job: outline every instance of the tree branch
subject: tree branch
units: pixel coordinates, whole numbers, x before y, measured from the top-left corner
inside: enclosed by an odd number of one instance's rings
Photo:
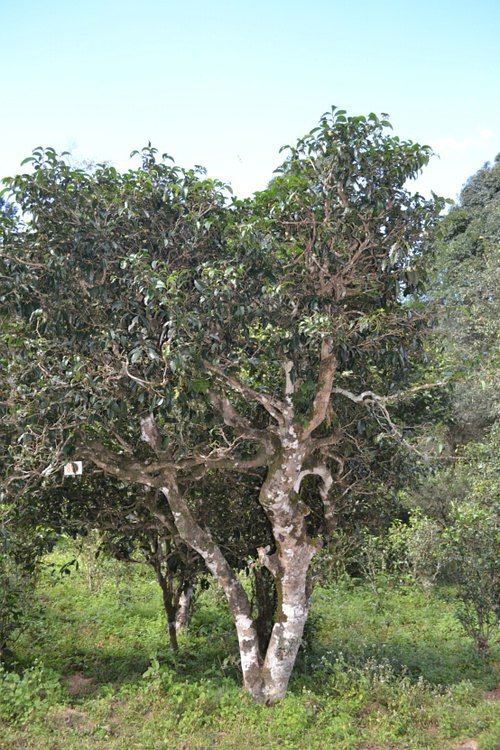
[[[107,474],[111,474],[119,479],[130,482],[142,484],[151,487],[159,487],[161,483],[155,475],[160,467],[156,464],[147,464],[122,456],[107,448],[100,441],[91,441],[79,449],[78,455],[88,460]]]
[[[250,401],[254,401],[262,405],[266,410],[279,424],[283,424],[283,412],[286,407],[281,401],[270,396],[265,395],[240,382],[239,380],[228,374],[220,367],[207,362],[203,362],[205,369],[220,379],[230,387]]]
[[[263,567],[266,567],[276,580],[280,572],[280,567],[278,555],[274,553],[270,555],[270,544],[265,547],[259,547],[257,550],[259,561]]]
[[[308,475],[318,475],[322,480],[319,491],[324,507],[326,527],[328,531],[332,531],[336,524],[336,519],[334,513],[334,508],[329,498],[329,493],[334,481],[331,472],[325,464],[315,466],[311,469],[305,470],[300,473],[293,490],[299,492],[301,483],[303,478]]]
[[[446,385],[448,381],[437,381],[433,383],[422,384],[387,396],[381,396],[370,390],[365,391],[357,395],[345,389],[338,387],[332,388],[332,393],[336,393],[342,395],[356,403],[368,402],[387,403],[396,402],[407,398],[411,398],[414,394],[422,391],[429,390]]]
[[[321,349],[321,358],[318,376],[316,394],[314,399],[311,419],[302,432],[303,438],[308,438],[316,428],[321,425],[326,416],[332,389],[333,380],[337,367],[337,360],[335,356],[331,351],[332,341],[330,337],[325,337],[322,342]]]
[[[154,418],[151,414],[146,417],[141,419],[141,438],[144,442],[148,443],[155,453],[160,453],[162,449],[162,440]]]
[[[269,444],[271,438],[268,431],[254,428],[248,420],[240,414],[226,396],[213,390],[209,390],[208,395],[211,402],[214,407],[221,415],[225,424],[231,427],[241,436],[267,444]]]

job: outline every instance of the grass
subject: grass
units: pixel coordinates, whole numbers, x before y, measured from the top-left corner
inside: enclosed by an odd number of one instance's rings
[[[240,689],[236,642],[229,614],[217,588],[201,593],[189,632],[182,637],[179,655],[169,652],[158,587],[142,567],[107,563],[90,591],[84,568],[55,583],[48,574],[39,586],[45,613],[36,626],[16,643],[16,654],[24,679],[0,683],[0,749],[5,750],[209,750],[271,750],[275,748],[355,750],[456,749],[469,745],[480,750],[496,750],[500,745],[496,688],[495,659],[481,663],[453,615],[453,604],[437,593],[427,595],[412,587],[388,589],[381,605],[365,587],[346,582],[330,590],[316,590],[306,636],[307,648],[301,652],[287,698],[271,709],[255,705]]]

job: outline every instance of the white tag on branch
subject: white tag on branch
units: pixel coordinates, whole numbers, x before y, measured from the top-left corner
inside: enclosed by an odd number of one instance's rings
[[[74,461],[64,465],[64,476],[73,476],[82,475],[83,471],[83,461]]]

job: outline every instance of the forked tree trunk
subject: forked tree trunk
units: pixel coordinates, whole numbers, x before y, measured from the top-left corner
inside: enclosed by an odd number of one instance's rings
[[[264,658],[260,648],[257,627],[252,619],[250,602],[239,580],[208,532],[199,526],[179,491],[174,477],[168,476],[162,489],[172,511],[178,531],[183,540],[199,553],[224,591],[235,623],[238,639],[244,687],[258,702],[271,704],[285,695],[301,642],[309,607],[308,573],[311,560],[318,548],[308,537],[305,520],[307,509],[300,501],[297,494],[301,475],[303,454],[294,438],[270,469],[260,493],[260,501],[270,519],[277,550],[270,556],[267,550],[260,550],[261,561],[274,577],[277,589],[277,606],[271,635]],[[157,514],[161,521],[162,514],[158,510]]]
[[[333,445],[339,438],[334,430],[328,437],[312,438],[313,433],[326,419],[337,361],[331,350],[331,338],[322,339],[316,392],[309,422],[300,426],[295,423],[293,398],[292,361],[285,361],[285,401],[269,397],[240,382],[219,367],[205,362],[205,369],[247,399],[263,406],[275,422],[266,429],[257,429],[237,411],[225,395],[215,391],[209,394],[214,408],[220,412],[224,422],[242,437],[259,442],[262,449],[248,460],[223,456],[193,458],[193,468],[202,463],[206,467],[243,471],[266,466],[268,471],[260,492],[259,501],[270,522],[276,549],[271,555],[269,549],[259,549],[259,558],[275,579],[278,601],[274,623],[265,656],[261,653],[257,629],[252,619],[250,601],[241,583],[210,534],[198,524],[177,485],[178,465],[171,460],[165,461],[161,435],[151,414],[141,420],[141,437],[162,460],[161,490],[167,500],[178,534],[185,543],[199,554],[224,591],[237,631],[244,687],[257,701],[271,703],[285,695],[302,637],[309,607],[308,573],[311,560],[320,545],[308,537],[306,519],[309,509],[299,498],[301,479],[308,474],[319,474],[323,483],[322,495],[326,520],[334,518],[327,497],[333,480],[321,451]],[[127,481],[138,482],[157,488],[158,475],[152,476],[152,465],[124,461],[99,443],[97,451],[89,448],[89,457],[98,467]],[[171,534],[172,524],[159,505],[152,505],[151,510]],[[366,394],[357,397],[349,394],[358,403]]]

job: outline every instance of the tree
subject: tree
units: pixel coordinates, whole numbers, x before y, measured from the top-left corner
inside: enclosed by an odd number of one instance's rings
[[[417,287],[425,250],[424,238],[442,204],[409,193],[404,184],[427,163],[431,150],[388,134],[389,122],[376,116],[350,117],[335,109],[293,149],[267,189],[250,200],[229,202],[224,187],[195,171],[184,171],[158,158],[151,146],[142,151],[142,168],[122,174],[104,164],[91,171],[73,170],[51,150],[33,153],[34,174],[15,177],[8,184],[26,219],[7,234],[3,264],[7,278],[5,350],[11,354],[5,375],[4,425],[10,492],[45,477],[48,482],[68,459],[89,463],[125,483],[161,489],[183,542],[197,552],[224,590],[236,625],[245,688],[258,700],[270,703],[284,696],[300,644],[309,606],[311,560],[336,522],[337,505],[398,481],[399,445],[407,442],[390,409],[428,386],[411,380],[420,359],[425,318],[405,305],[404,298]],[[211,530],[188,500],[200,479],[216,472],[256,476],[255,499],[269,522],[273,541],[258,550],[260,564],[276,582],[277,602],[271,636],[264,654],[247,593]],[[151,510],[162,520],[161,506]]]
[[[457,375],[453,393],[449,434],[453,448],[484,437],[498,418],[498,351],[499,315],[498,294],[500,259],[500,154],[492,165],[487,164],[468,180],[461,193],[459,201],[439,223],[433,241],[435,253],[426,292],[435,309],[436,329],[441,341],[442,353],[446,366]]]
[[[493,164],[486,164],[466,182],[458,202],[438,223],[432,238],[434,253],[425,292],[426,303],[432,307],[434,320],[430,364],[431,370],[446,370],[451,378],[440,421],[434,430],[441,431],[443,452],[440,461],[434,464],[409,500],[427,515],[417,514],[404,532],[412,546],[408,554],[429,577],[453,584],[459,604],[458,616],[467,633],[474,639],[481,655],[487,654],[488,638],[498,622],[498,500],[499,495],[498,364],[498,279],[500,236],[500,161],[498,156]]]

